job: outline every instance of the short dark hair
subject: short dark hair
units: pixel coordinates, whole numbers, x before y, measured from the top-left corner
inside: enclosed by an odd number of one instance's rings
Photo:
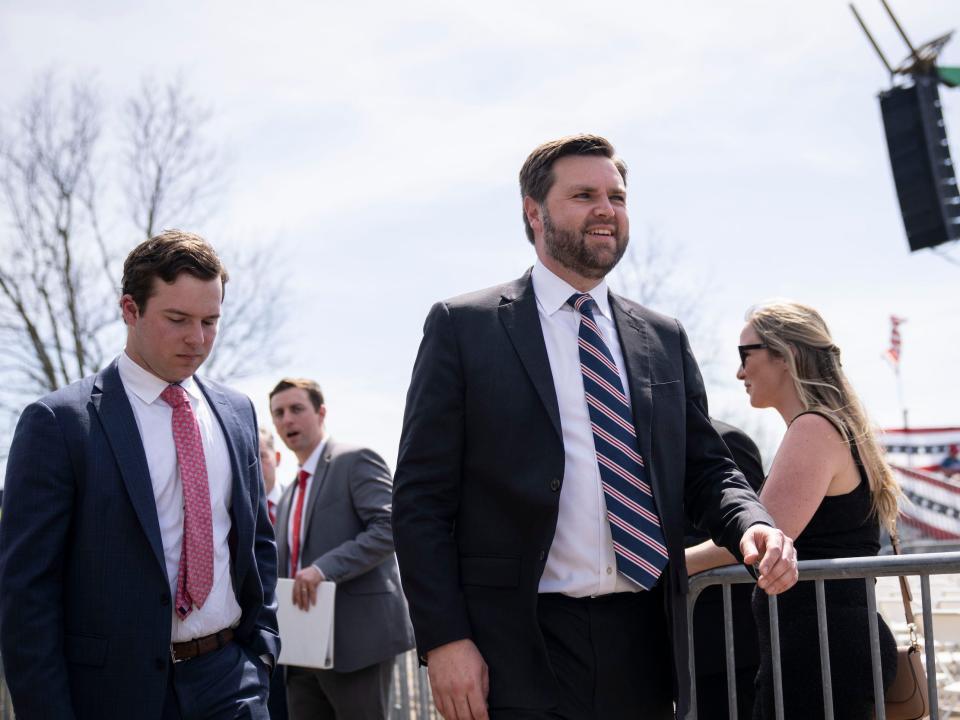
[[[139,311],[143,312],[149,298],[154,292],[154,278],[159,278],[166,283],[173,283],[180,275],[185,273],[201,280],[211,280],[219,278],[224,289],[229,276],[213,247],[203,238],[196,234],[171,228],[141,243],[131,251],[124,262],[121,293],[132,297]]]
[[[589,134],[579,134],[564,137],[541,144],[530,153],[520,170],[519,177],[521,198],[530,197],[539,204],[543,204],[549,191],[554,183],[553,165],[559,158],[571,155],[596,155],[608,158],[613,161],[625,184],[627,180],[627,167],[624,161],[615,154],[614,148],[610,142],[601,136]],[[524,211],[523,220],[526,234],[530,243],[534,242],[533,230]]]
[[[268,398],[271,400],[277,394],[286,390],[297,388],[305,390],[309,397],[312,405],[315,411],[319,410],[324,403],[324,398],[320,387],[318,383],[312,380],[303,378],[282,378],[270,392]]]

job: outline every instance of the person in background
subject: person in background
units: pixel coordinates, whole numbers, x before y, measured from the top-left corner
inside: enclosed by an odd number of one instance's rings
[[[275,447],[274,435],[266,427],[259,427],[259,451],[263,476],[264,490],[271,524],[276,524],[276,513],[283,489],[277,481],[276,470],[281,461],[281,454]]]
[[[699,595],[694,612],[694,625],[696,688],[698,718],[702,720],[725,720],[729,717],[723,608],[721,587],[713,586],[706,589]],[[752,583],[731,585],[731,605],[734,635],[736,678],[737,716],[744,720],[751,718],[754,696],[754,682],[759,663],[757,636],[751,609]],[[762,461],[759,449],[750,437],[740,429],[711,417],[711,423],[721,436],[733,459],[754,491],[759,493],[764,479]],[[708,539],[708,534],[696,528],[688,519],[685,532],[685,546],[696,546]],[[688,567],[688,574],[695,572]]]
[[[334,667],[326,670],[287,666],[287,707],[291,720],[387,720],[388,696],[396,656],[413,647],[412,631],[396,563],[391,527],[391,473],[382,458],[372,450],[336,441],[327,435],[325,423],[327,408],[319,385],[310,379],[284,378],[270,392],[270,407],[275,429],[299,462],[297,481],[287,487],[280,502],[277,518],[279,566],[283,577],[294,578],[293,603],[305,610],[316,604],[317,588],[324,579],[337,583],[334,617]]]
[[[104,370],[34,401],[22,412],[8,457],[3,516],[0,531],[0,645],[17,719],[176,720],[186,718],[267,720],[268,679],[279,653],[275,598],[276,552],[261,481],[256,416],[249,398],[196,374],[215,344],[227,274],[213,248],[198,235],[170,229],[136,246],[125,260],[119,305],[126,328],[126,348]]]
[[[276,513],[283,490],[277,480],[276,470],[281,460],[281,453],[275,449],[274,437],[270,430],[264,427],[259,427],[259,451],[267,506],[271,524],[276,525]],[[286,683],[285,685],[286,667],[278,665],[275,669],[271,679],[268,707],[271,720],[287,720]]]
[[[863,408],[842,368],[840,352],[819,312],[808,306],[788,301],[772,301],[749,310],[740,338],[738,379],[743,381],[753,408],[775,408],[788,427],[759,496],[779,526],[794,539],[799,561],[876,555],[880,547],[880,527],[895,534],[899,489]],[[874,713],[872,670],[865,585],[860,579],[825,582],[834,717],[849,720],[868,720]],[[806,720],[824,717],[814,582],[803,582],[778,597],[784,707],[787,719]],[[754,593],[753,606],[761,656],[753,718],[761,720],[775,717],[767,598],[761,593]],[[695,573],[733,560],[726,551],[706,543],[687,552],[688,569]],[[896,672],[896,648],[893,636],[878,615],[883,685],[888,688]]]

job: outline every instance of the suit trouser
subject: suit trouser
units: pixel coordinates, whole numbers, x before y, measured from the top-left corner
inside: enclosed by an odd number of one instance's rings
[[[338,672],[334,670],[320,670],[291,666],[287,666],[287,688],[288,716],[290,720],[386,720],[388,711],[388,697],[395,657],[380,663],[352,672]]]
[[[270,673],[261,660],[234,641],[219,649],[185,661],[169,664],[167,692],[162,715],[163,720],[270,720],[266,705]]]
[[[268,705],[270,720],[288,720],[286,693],[285,681],[286,671],[285,666],[278,666],[274,671],[271,680],[270,691]]]
[[[538,617],[553,672],[560,685],[559,705],[548,710],[510,709],[492,709],[491,720],[657,720],[673,718],[673,657],[667,631],[668,618],[665,612],[662,589],[658,586],[651,592],[620,593],[592,598],[573,598],[558,594],[540,594],[538,601]]]

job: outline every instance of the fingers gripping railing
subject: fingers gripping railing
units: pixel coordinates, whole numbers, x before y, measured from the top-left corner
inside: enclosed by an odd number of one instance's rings
[[[862,578],[865,582],[874,692],[877,720],[885,720],[875,588],[875,579],[879,577],[920,576],[928,688],[932,720],[939,720],[936,679],[933,618],[929,579],[931,575],[960,573],[960,552],[948,552],[799,562],[800,582],[813,581],[815,585],[822,684],[825,719],[833,720],[832,687],[824,580],[848,580]],[[687,720],[697,720],[696,677],[693,625],[695,604],[704,588],[715,585],[722,585],[729,718],[737,720],[734,637],[730,585],[755,582],[744,567],[730,566],[699,574],[690,579],[687,605],[689,670],[691,694]],[[776,595],[768,598],[774,691],[774,707],[777,720],[784,719],[779,632],[779,620]]]

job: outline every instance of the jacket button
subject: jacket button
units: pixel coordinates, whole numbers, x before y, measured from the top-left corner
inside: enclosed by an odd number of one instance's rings
[[[550,489],[555,492],[560,490],[561,485],[561,481],[557,478],[553,478],[550,482]]]
[[[541,562],[545,560],[546,556],[546,552],[544,551],[540,551],[539,555],[539,559]]]
[[[164,592],[160,594],[160,602],[162,606],[168,606],[170,603],[170,595]]]

